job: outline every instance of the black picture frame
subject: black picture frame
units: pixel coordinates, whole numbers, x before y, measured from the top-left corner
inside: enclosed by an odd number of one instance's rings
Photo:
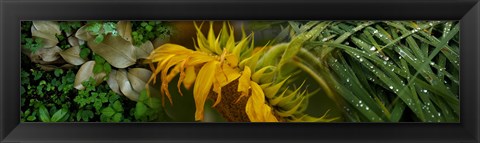
[[[470,143],[479,142],[479,95],[480,28],[480,4],[478,0],[325,0],[170,0],[112,0],[0,0],[0,7],[0,38],[0,142],[146,142],[455,142]],[[460,94],[461,108],[461,123],[455,123],[20,123],[19,117],[20,53],[20,20],[460,20],[461,24],[461,77],[461,90]]]

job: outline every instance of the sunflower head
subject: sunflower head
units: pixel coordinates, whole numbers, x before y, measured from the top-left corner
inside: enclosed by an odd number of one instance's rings
[[[189,91],[193,85],[193,93],[196,107],[195,120],[203,120],[204,106],[207,99],[215,100],[213,107],[219,111],[228,121],[236,121],[266,122],[289,121],[309,121],[313,120],[330,121],[324,118],[314,118],[302,113],[306,109],[308,93],[301,88],[291,89],[285,86],[290,77],[281,76],[277,58],[285,51],[289,44],[284,44],[273,46],[254,47],[253,38],[253,34],[247,36],[244,31],[240,40],[235,42],[234,29],[229,23],[224,22],[219,34],[215,34],[213,28],[213,22],[210,22],[210,28],[206,36],[200,30],[204,23],[199,26],[194,23],[197,33],[194,50],[186,48],[180,45],[168,43],[157,48],[152,52],[148,58],[150,66],[153,72],[149,82],[155,82],[158,74],[161,79],[161,88],[162,97],[166,96],[171,104],[173,104],[168,88],[168,84],[179,74],[179,79],[177,85],[180,94],[183,95],[179,88],[183,85]]]

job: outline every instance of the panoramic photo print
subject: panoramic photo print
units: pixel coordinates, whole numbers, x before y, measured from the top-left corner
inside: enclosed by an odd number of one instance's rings
[[[460,21],[270,21],[248,20],[244,21],[21,21],[21,96],[20,122],[320,122],[345,123],[394,122],[415,122],[460,123],[459,81],[460,65]]]

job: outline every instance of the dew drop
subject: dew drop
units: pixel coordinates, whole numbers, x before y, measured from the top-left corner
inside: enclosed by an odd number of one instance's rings
[[[375,51],[376,49],[373,45],[370,49],[371,51]]]
[[[391,89],[393,89],[393,86],[388,87]]]

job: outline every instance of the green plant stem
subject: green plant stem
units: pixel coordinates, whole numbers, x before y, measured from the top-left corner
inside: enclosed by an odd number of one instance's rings
[[[329,97],[330,98],[338,104],[339,103],[340,103],[335,96],[334,92],[331,89],[328,85],[326,81],[320,75],[316,74],[316,72],[309,67],[302,63],[294,60],[293,63],[298,67],[304,71],[312,77],[325,91]],[[339,105],[338,107],[340,107]]]

